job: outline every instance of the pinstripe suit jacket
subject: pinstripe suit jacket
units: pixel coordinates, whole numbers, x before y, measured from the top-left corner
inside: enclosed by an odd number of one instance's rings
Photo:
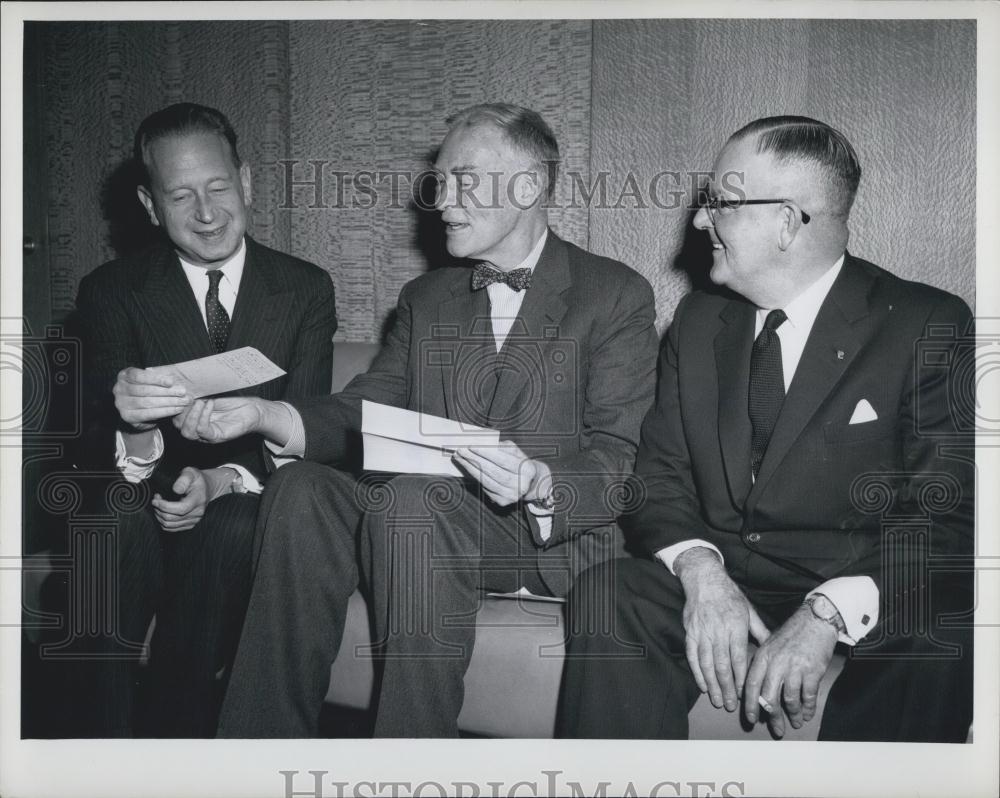
[[[112,469],[114,460],[114,431],[120,422],[111,391],[119,370],[128,367],[153,367],[214,354],[201,313],[176,255],[169,245],[161,242],[138,254],[103,264],[82,280],[77,301],[84,357],[84,447],[78,462],[91,468]],[[332,337],[336,327],[334,292],[329,276],[319,267],[260,245],[248,237],[246,261],[234,311],[227,349],[253,346],[287,372],[285,376],[238,392],[272,400],[330,393],[332,363]],[[160,423],[166,449],[160,468],[172,475],[187,465],[205,469],[229,462],[239,463],[261,477],[266,470],[259,436],[249,436],[217,446],[182,439],[168,418]]]

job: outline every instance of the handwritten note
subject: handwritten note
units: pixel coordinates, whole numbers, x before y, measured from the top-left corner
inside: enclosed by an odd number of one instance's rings
[[[203,358],[155,368],[177,377],[184,383],[193,397],[198,398],[226,393],[264,383],[287,373],[254,347],[243,347],[238,349]]]

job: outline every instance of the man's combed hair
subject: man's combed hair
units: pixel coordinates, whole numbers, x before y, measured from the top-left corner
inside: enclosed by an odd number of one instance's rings
[[[491,123],[500,129],[510,145],[531,158],[547,177],[547,192],[550,199],[553,195],[560,157],[557,140],[550,127],[536,111],[509,103],[491,103],[470,106],[446,120],[450,130],[462,124],[470,126],[482,123]]]
[[[820,121],[801,116],[774,116],[753,121],[732,135],[732,139],[741,139],[752,136],[757,136],[757,153],[770,153],[779,161],[800,161],[816,165],[828,175],[833,191],[831,197],[832,211],[846,217],[849,213],[855,197],[861,176],[861,168],[855,151],[843,133]]]
[[[136,133],[134,141],[134,157],[136,162],[142,166],[144,180],[148,180],[146,165],[146,159],[150,145],[159,139],[195,133],[213,133],[222,137],[229,143],[234,162],[238,167],[240,163],[237,147],[237,136],[227,117],[216,109],[193,103],[177,103],[150,114],[141,123]]]

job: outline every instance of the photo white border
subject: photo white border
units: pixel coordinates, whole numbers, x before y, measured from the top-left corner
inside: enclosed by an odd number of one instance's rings
[[[638,795],[662,782],[679,782],[683,795],[695,794],[689,782],[713,782],[714,791],[699,787],[696,795],[720,795],[726,782],[743,784],[729,789],[731,795],[804,796],[808,795],[895,796],[914,795],[993,796],[997,795],[1000,741],[1000,543],[1000,491],[980,489],[977,495],[981,558],[993,558],[994,570],[981,572],[976,653],[976,710],[974,742],[968,745],[772,742],[430,740],[160,741],[20,741],[20,666],[20,451],[0,446],[3,501],[0,532],[0,793],[9,798],[77,795],[110,798],[117,796],[286,796],[282,771],[299,771],[293,788],[305,792],[311,784],[310,770],[326,771],[324,796],[338,795],[334,782],[348,782],[343,794],[375,795],[363,782],[437,782],[449,788],[456,782],[478,783],[482,796],[493,794],[487,782],[503,782],[502,796],[521,780],[515,795],[545,794],[546,771],[560,771],[556,784],[568,791],[567,780],[579,782],[588,794],[607,781],[609,796],[633,784]],[[634,18],[638,17],[843,18],[973,18],[977,19],[977,317],[994,320],[978,332],[1000,335],[1000,281],[997,274],[1000,222],[1000,103],[1000,5],[986,2],[745,2],[607,3],[573,0],[564,2],[141,3],[5,3],[2,8],[2,121],[0,213],[0,292],[4,325],[21,317],[22,160],[21,81],[24,20],[316,19],[333,18]],[[984,439],[977,452],[981,486],[995,485],[1000,474],[1000,446]],[[7,378],[2,384],[0,419],[19,416],[20,384]],[[1000,377],[982,373],[980,401],[988,408],[1000,408]],[[661,786],[660,795],[677,795],[672,786]],[[440,794],[428,785],[424,795]]]

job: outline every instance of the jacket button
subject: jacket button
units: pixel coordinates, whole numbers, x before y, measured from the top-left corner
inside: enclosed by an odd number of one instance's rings
[[[759,543],[761,536],[758,532],[750,532],[747,536],[747,542],[754,544]]]

